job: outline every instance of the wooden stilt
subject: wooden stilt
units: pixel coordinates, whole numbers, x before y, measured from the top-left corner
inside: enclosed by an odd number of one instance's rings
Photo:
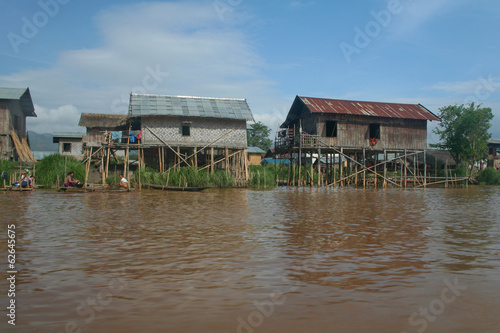
[[[210,173],[213,174],[214,172],[214,149],[212,146],[210,149]]]
[[[387,188],[387,152],[384,148],[384,175],[383,188]]]

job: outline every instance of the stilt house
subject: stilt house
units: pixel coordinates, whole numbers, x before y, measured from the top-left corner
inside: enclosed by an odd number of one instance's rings
[[[35,160],[29,146],[26,124],[26,117],[36,117],[36,116],[29,88],[0,88],[0,159],[7,160],[18,160],[26,162],[34,162]]]
[[[366,186],[369,174],[373,176],[372,182],[377,186],[378,178],[383,179],[384,186],[389,182],[399,186],[407,183],[407,175],[411,174],[416,178],[412,180],[418,183],[417,176],[424,175],[423,183],[426,184],[426,154],[422,154],[424,161],[417,161],[419,153],[425,152],[427,145],[427,121],[441,121],[437,116],[420,104],[384,103],[303,97],[297,95],[275,141],[276,154],[290,154],[294,164],[305,166],[311,160],[309,175],[319,171],[319,184],[326,178],[334,183],[340,179],[341,187],[344,181],[352,181],[357,185],[359,180],[358,175],[362,175],[362,184]],[[397,172],[403,175],[404,180],[392,180],[387,177],[388,171]],[[418,170],[418,165],[424,165],[424,170]]]
[[[138,94],[132,93],[130,97],[129,118],[139,122],[142,135],[140,144],[144,150],[144,162],[151,167],[155,167],[162,171],[166,166],[181,165],[190,165],[199,167],[218,168],[224,168],[229,171],[238,179],[248,178],[247,149],[247,121],[253,121],[253,116],[245,99],[179,96]]]
[[[327,146],[342,147],[348,149],[357,149],[370,148],[376,150],[425,150],[427,145],[427,121],[439,121],[440,119],[430,111],[420,104],[383,103],[328,99],[320,98],[302,97],[296,96],[285,122],[280,126],[285,129],[293,129],[292,135],[288,133],[281,135],[283,144],[287,139],[297,135],[300,130],[319,139]]]

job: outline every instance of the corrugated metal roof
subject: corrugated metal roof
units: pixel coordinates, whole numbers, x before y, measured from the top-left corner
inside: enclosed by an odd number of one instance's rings
[[[251,146],[247,148],[247,153],[258,154],[263,154],[266,152],[262,150],[262,149],[258,147],[253,147]]]
[[[440,119],[430,111],[420,104],[387,103],[343,100],[305,97],[297,96],[309,109],[313,113],[328,113],[347,114],[358,115],[393,118],[414,119],[431,120],[440,121]]]
[[[53,138],[74,138],[79,139],[77,138],[82,138],[84,134],[80,133],[54,133],[53,136]]]
[[[132,93],[130,97],[129,116],[135,117],[142,116],[150,116],[163,115],[172,116],[203,117],[237,119],[252,121],[254,120],[250,109],[245,99],[223,98],[194,97],[192,96],[176,96],[162,95],[140,94]]]
[[[0,99],[9,100],[20,100],[21,107],[25,116],[36,117],[33,103],[31,97],[30,93],[29,88],[4,88],[0,87]]]

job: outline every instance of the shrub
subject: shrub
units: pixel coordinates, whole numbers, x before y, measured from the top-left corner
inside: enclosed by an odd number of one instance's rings
[[[491,167],[489,167],[479,172],[478,179],[480,183],[483,183],[487,185],[500,185],[500,170],[497,170]]]

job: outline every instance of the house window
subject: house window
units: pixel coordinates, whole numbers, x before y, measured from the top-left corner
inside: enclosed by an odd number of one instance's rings
[[[331,138],[337,137],[337,121],[326,121],[326,137],[333,137]]]
[[[380,124],[370,124],[369,131],[370,129],[370,133],[369,138],[371,139],[375,139],[379,140],[380,138]]]
[[[71,143],[63,143],[63,152],[71,152]]]
[[[182,124],[182,136],[190,136],[190,125],[188,125],[184,124],[183,126]]]

